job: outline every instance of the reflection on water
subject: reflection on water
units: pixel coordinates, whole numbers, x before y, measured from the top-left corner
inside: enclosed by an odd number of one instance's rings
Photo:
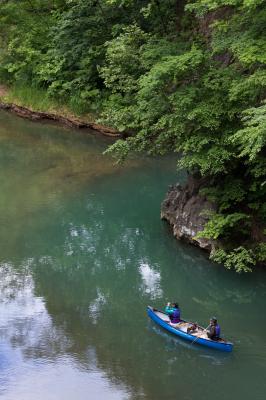
[[[109,140],[55,127],[29,123],[0,113],[0,178],[2,189],[0,196],[0,384],[0,397],[10,400],[93,399],[121,399],[174,400],[178,396],[183,399],[211,399],[215,393],[216,400],[229,399],[233,393],[236,399],[264,399],[266,363],[265,322],[266,276],[262,271],[249,275],[238,276],[208,261],[205,254],[190,246],[175,241],[168,226],[159,220],[159,207],[168,185],[183,176],[176,177],[175,162],[171,159],[136,159],[121,167],[114,167],[110,159],[101,155]],[[146,318],[146,304],[163,307],[168,300],[179,301],[184,317],[206,325],[210,316],[216,314],[221,323],[223,333],[235,342],[235,351],[231,355],[218,353],[189,344],[171,336]]]
[[[1,293],[0,314],[0,326],[2,337],[10,343],[15,348],[19,347],[23,355],[30,357],[35,356],[42,357],[42,352],[45,351],[45,357],[52,358],[60,353],[64,354],[68,346],[68,340],[62,330],[56,328],[52,323],[51,317],[47,312],[43,298],[34,295],[34,283],[32,277],[28,268],[23,268],[23,264],[18,272],[11,264],[0,264],[0,289]],[[48,356],[45,349],[49,352]]]
[[[93,323],[96,324],[98,320],[101,316],[101,314],[103,310],[107,303],[107,299],[105,295],[103,294],[99,288],[97,288],[97,295],[95,299],[95,300],[92,301],[89,306],[89,314]]]
[[[145,263],[141,262],[139,268],[140,273],[143,281],[143,286],[141,289],[147,294],[149,294],[151,299],[154,300],[157,298],[162,298],[163,293],[161,288],[160,285],[161,277],[160,272],[156,271],[154,268],[150,267],[148,263]]]
[[[0,305],[1,359],[0,367],[1,371],[0,392],[5,399],[55,399],[62,398],[67,399],[82,398],[87,391],[94,398],[122,399],[127,398],[127,390],[125,386],[109,380],[104,372],[97,367],[97,356],[94,347],[88,347],[81,360],[71,350],[74,346],[73,340],[65,334],[64,327],[53,324],[52,318],[48,313],[43,299],[34,295],[34,282],[29,271],[21,266],[21,270],[15,271],[11,264],[1,264],[0,269],[0,281],[1,301]]]

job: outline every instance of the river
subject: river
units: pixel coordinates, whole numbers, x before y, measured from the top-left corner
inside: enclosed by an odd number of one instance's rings
[[[175,241],[167,224],[160,220],[160,205],[169,184],[185,180],[184,174],[176,173],[175,158],[131,158],[124,166],[114,166],[112,158],[101,155],[112,139],[65,128],[26,121],[1,111],[0,116],[0,342],[0,398],[7,400],[79,400],[85,399],[110,400],[175,400],[217,399],[265,400],[266,386],[266,317],[266,273],[261,270],[250,274],[238,275],[210,262],[200,249]],[[224,335],[236,344],[233,353],[225,354],[186,343],[163,331],[146,318],[147,304],[163,307],[167,301],[178,301],[185,318],[207,325],[210,316],[217,315]]]

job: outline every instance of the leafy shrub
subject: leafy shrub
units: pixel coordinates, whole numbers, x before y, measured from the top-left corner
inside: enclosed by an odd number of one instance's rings
[[[216,262],[221,263],[228,269],[234,269],[237,273],[246,272],[251,272],[254,265],[255,265],[256,261],[254,254],[251,250],[249,250],[242,246],[236,248],[228,253],[221,249],[217,250],[211,255],[211,259]]]

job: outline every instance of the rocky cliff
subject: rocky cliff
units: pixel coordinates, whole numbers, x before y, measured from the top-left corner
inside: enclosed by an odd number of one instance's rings
[[[200,194],[200,190],[204,185],[205,182],[201,179],[190,176],[186,185],[183,188],[179,183],[170,187],[165,199],[162,204],[161,209],[161,218],[169,222],[173,229],[173,233],[177,239],[183,239],[208,251],[212,251],[214,245],[213,241],[208,239],[198,238],[196,236],[199,232],[203,230],[204,226],[208,220],[206,213],[206,210],[211,211],[216,211],[216,206]]]

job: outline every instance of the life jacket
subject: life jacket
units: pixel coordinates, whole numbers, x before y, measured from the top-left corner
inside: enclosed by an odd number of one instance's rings
[[[215,339],[219,339],[220,338],[220,334],[221,330],[219,324],[216,324],[215,329]]]
[[[177,308],[175,308],[174,307],[173,312],[170,317],[172,323],[179,323],[180,321],[180,310]]]

